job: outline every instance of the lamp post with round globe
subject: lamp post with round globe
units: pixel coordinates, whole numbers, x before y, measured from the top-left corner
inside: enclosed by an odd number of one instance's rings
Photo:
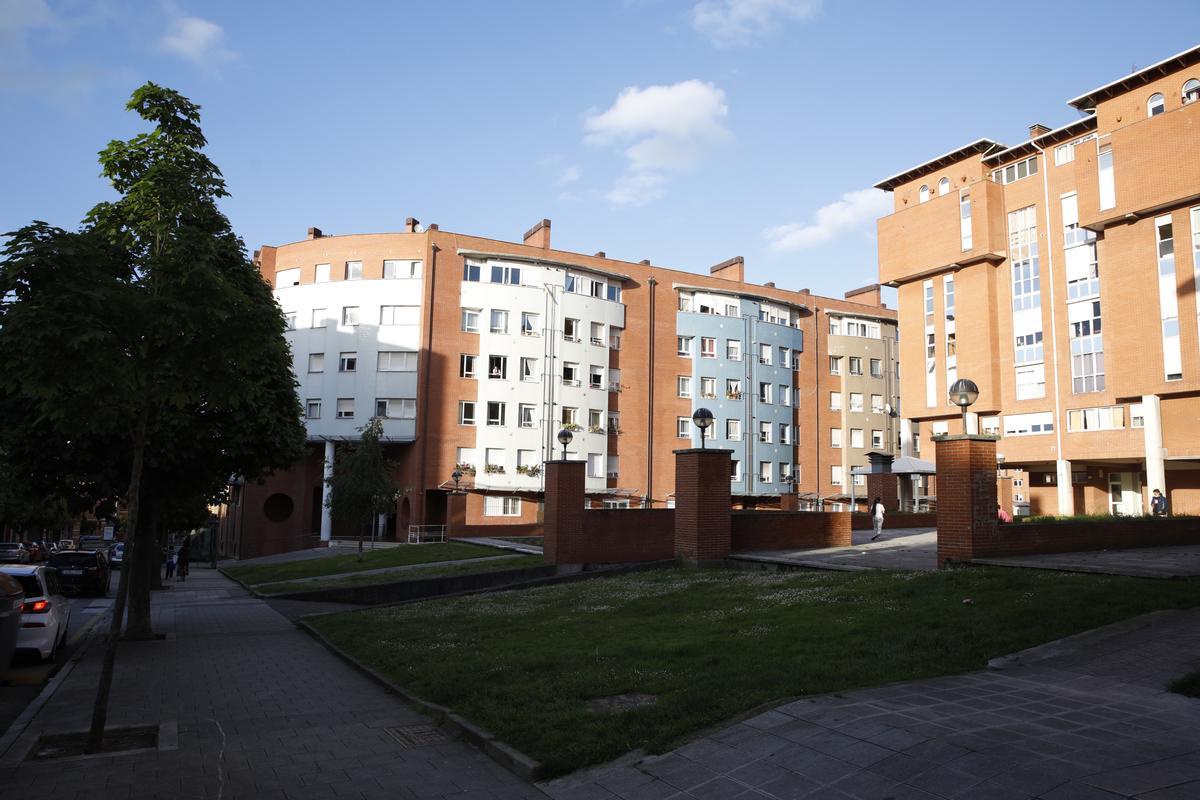
[[[979,393],[978,386],[970,379],[958,379],[950,388],[949,393],[950,401],[961,408],[963,417],[963,433],[968,434],[967,421],[967,408],[977,400]]]
[[[457,467],[452,473],[452,478],[454,482],[455,486],[454,492],[459,494],[459,486],[463,473]]]
[[[693,422],[700,430],[701,448],[705,449],[705,444],[706,430],[713,424],[714,418],[712,412],[705,408],[698,408],[692,415]]]
[[[571,431],[564,428],[559,431],[557,435],[557,438],[563,449],[563,454],[562,459],[565,461],[567,457],[566,449],[573,439],[573,435]]]

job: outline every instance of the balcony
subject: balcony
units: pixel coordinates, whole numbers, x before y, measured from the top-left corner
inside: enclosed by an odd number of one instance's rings
[[[984,261],[1001,262],[1005,257],[1005,221],[1003,199],[1003,187],[989,180],[983,180],[970,185],[972,234],[969,248],[964,251],[960,217],[958,192],[953,192],[901,210],[878,220],[879,279],[881,283],[893,285],[943,270],[953,265],[965,265]]]

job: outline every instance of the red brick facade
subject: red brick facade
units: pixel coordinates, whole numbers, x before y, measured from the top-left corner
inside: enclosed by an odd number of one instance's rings
[[[937,440],[936,447],[938,498],[938,544],[937,557],[939,568],[950,562],[967,562],[994,541],[997,535],[996,442],[994,438],[961,435]]]
[[[687,449],[675,451],[675,553],[683,559],[700,563],[724,559],[729,555],[731,546],[730,523],[731,494],[730,489],[731,451],[711,449]]]
[[[851,546],[851,512],[783,512],[733,511],[730,516],[732,549],[736,551],[810,549]]]
[[[544,462],[545,470],[545,499],[543,551],[546,563],[586,563],[578,559],[585,548],[583,519],[585,512],[585,462],[553,460]]]

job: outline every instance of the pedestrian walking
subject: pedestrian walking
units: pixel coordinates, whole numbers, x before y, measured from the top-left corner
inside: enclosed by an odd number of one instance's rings
[[[1160,517],[1166,517],[1168,514],[1167,499],[1159,489],[1154,489],[1151,504],[1151,512],[1153,516]]]
[[[180,547],[177,558],[177,565],[179,573],[179,581],[185,581],[189,570],[190,550],[190,537],[186,537]]]
[[[874,534],[869,541],[876,541],[881,535],[884,521],[885,509],[880,497],[877,496],[872,504],[871,508],[874,530]]]
[[[176,554],[175,550],[172,546],[168,552],[165,563],[165,579],[170,580],[174,575],[176,567]]]

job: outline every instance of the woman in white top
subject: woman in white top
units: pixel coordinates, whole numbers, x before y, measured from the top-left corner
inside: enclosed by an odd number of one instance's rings
[[[885,509],[880,497],[877,496],[872,504],[871,510],[873,518],[874,534],[869,541],[876,541],[880,536],[882,531],[885,513]]]

